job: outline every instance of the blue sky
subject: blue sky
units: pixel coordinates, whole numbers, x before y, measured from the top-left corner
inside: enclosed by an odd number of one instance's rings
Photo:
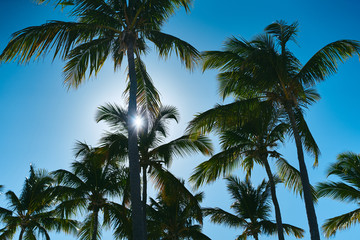
[[[30,162],[39,168],[45,168],[50,171],[62,168],[67,168],[74,159],[72,149],[76,140],[84,141],[95,146],[103,131],[107,129],[105,125],[95,123],[94,117],[97,107],[107,102],[125,103],[122,94],[125,87],[125,67],[114,73],[111,62],[107,63],[97,78],[92,78],[78,89],[68,91],[63,85],[62,67],[65,63],[57,59],[53,63],[51,57],[45,57],[24,66],[10,63],[0,65],[0,105],[1,109],[0,128],[0,149],[1,153],[0,184],[18,193],[28,172]],[[193,9],[189,15],[181,11],[166,24],[164,31],[175,35],[189,42],[201,51],[219,49],[226,38],[232,36],[241,36],[249,39],[260,32],[270,23],[282,19],[290,23],[297,20],[301,26],[298,36],[298,45],[291,45],[291,49],[300,60],[304,63],[318,50],[326,44],[339,39],[353,39],[360,40],[360,26],[359,3],[353,0],[335,1],[336,0],[252,1],[226,0],[222,1],[208,0],[195,0]],[[326,170],[330,163],[335,161],[337,154],[346,151],[360,153],[359,144],[360,129],[359,120],[360,115],[358,93],[360,85],[359,60],[356,56],[340,66],[338,73],[316,87],[323,98],[308,110],[306,117],[311,130],[317,141],[322,153],[319,166],[313,170],[311,156],[306,158],[311,182],[315,183],[326,179]],[[158,58],[152,51],[145,59],[148,70],[161,94],[163,104],[178,106],[181,116],[181,121],[171,129],[172,138],[181,136],[187,124],[196,113],[204,111],[221,102],[217,94],[216,70],[203,73],[198,69],[191,73],[186,70],[174,56],[166,61]],[[66,20],[64,13],[52,6],[38,6],[29,0],[4,0],[0,9],[0,50],[4,48],[13,32],[29,26],[39,25],[49,20]],[[308,231],[304,205],[300,198],[295,196],[280,185],[278,188],[280,204],[284,222],[299,226]],[[231,202],[223,182],[220,181],[200,189],[206,192],[203,206],[228,208]],[[338,202],[328,199],[323,199],[315,206],[320,226],[326,219],[354,209],[356,205]],[[175,160],[172,169],[177,176],[187,179],[194,167],[207,158],[197,155],[188,158]],[[234,239],[238,231],[218,226],[205,221],[204,232],[213,239]],[[297,166],[296,154],[293,141],[289,141],[281,151],[291,163]],[[349,230],[339,232],[333,239],[354,239],[360,235],[359,226],[355,225]],[[259,182],[266,175],[260,168],[253,174],[254,182]],[[74,239],[74,237],[54,234],[54,240],[63,239]],[[244,172],[238,170],[233,173],[242,177]],[[0,195],[0,205],[4,205],[4,197]]]

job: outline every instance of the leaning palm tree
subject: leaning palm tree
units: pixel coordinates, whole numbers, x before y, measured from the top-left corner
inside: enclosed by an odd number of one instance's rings
[[[118,204],[108,199],[110,198],[126,196],[125,192],[128,178],[128,173],[125,168],[121,167],[118,160],[113,158],[108,159],[108,153],[98,149],[91,147],[84,143],[78,142],[76,148],[76,156],[82,159],[72,163],[72,171],[62,169],[54,171],[53,174],[59,184],[56,188],[57,193],[60,195],[62,202],[57,208],[57,212],[67,218],[70,216],[85,210],[88,214],[85,219],[78,233],[80,239],[96,240],[101,238],[101,226],[99,222],[99,215],[103,211],[103,226],[109,226],[111,223],[111,216],[117,209],[123,207]]]
[[[195,201],[190,201],[187,196],[183,195],[182,191],[175,186],[168,186],[164,187],[157,197],[156,200],[151,198],[148,210],[149,239],[152,240],[162,239],[167,240],[181,240],[185,239],[200,240],[207,240],[211,239],[201,232],[202,227],[201,226],[203,218],[202,210],[199,205],[203,197],[203,193],[194,194]],[[183,185],[185,183],[181,181]]]
[[[171,106],[160,106],[157,112],[151,112],[147,107],[141,108],[142,126],[138,128],[138,136],[139,134],[138,145],[142,174],[143,194],[142,192],[143,209],[146,209],[147,195],[147,175],[154,179],[156,186],[160,189],[166,185],[177,185],[181,191],[192,199],[192,196],[173,174],[165,169],[170,166],[174,158],[178,156],[184,156],[193,153],[199,152],[205,154],[210,154],[212,151],[212,146],[208,138],[201,136],[196,139],[191,139],[186,135],[168,142],[164,142],[168,135],[168,130],[167,126],[168,122],[172,120],[177,122],[179,118],[179,114],[176,108]],[[96,118],[97,121],[105,121],[113,128],[114,132],[108,133],[102,138],[103,147],[108,150],[110,154],[122,158],[126,158],[128,152],[127,143],[129,134],[128,117],[126,110],[116,105],[108,104],[99,108]]]
[[[269,202],[270,190],[269,184],[264,181],[256,188],[253,187],[250,180],[242,181],[234,177],[229,177],[227,180],[227,188],[235,202],[231,205],[231,209],[236,212],[234,214],[230,213],[220,208],[205,208],[204,211],[205,215],[210,216],[213,223],[223,224],[230,227],[241,228],[245,229],[236,239],[241,240],[245,240],[249,237],[253,237],[255,240],[259,240],[259,235],[263,234],[268,235],[272,235],[277,233],[277,228],[276,223],[272,222],[269,218],[271,210]],[[298,238],[302,238],[304,230],[288,224],[283,224],[283,229],[288,235],[291,234]]]
[[[334,175],[338,177],[343,181],[339,182],[335,182],[331,181],[318,184],[317,189],[320,196],[326,196],[335,199],[335,200],[351,202],[358,204],[360,200],[360,155],[352,152],[346,152],[338,155],[336,163],[332,164],[328,170],[328,176]],[[352,225],[360,222],[360,207],[350,212],[328,219],[322,227],[324,231],[326,237],[329,237],[335,235],[337,231],[349,228]]]
[[[148,49],[147,43],[153,42],[158,51],[159,55],[166,58],[174,51],[187,68],[192,68],[199,55],[196,49],[184,41],[171,35],[161,32],[161,28],[168,18],[173,15],[176,9],[183,7],[188,11],[193,0],[164,0],[160,1],[142,0],[36,0],[40,3],[52,2],[59,6],[70,8],[69,12],[71,16],[76,18],[77,22],[50,21],[40,26],[29,27],[14,33],[10,41],[0,56],[0,61],[5,62],[16,60],[20,63],[27,63],[32,59],[48,53],[53,49],[54,57],[58,56],[67,61],[64,69],[65,83],[70,87],[78,87],[84,80],[87,73],[96,75],[99,71],[108,57],[113,60],[115,70],[121,66],[125,54],[127,56],[130,84],[130,96],[128,109],[129,115],[129,126],[137,115],[136,98],[137,86],[135,66],[135,57],[145,53]],[[139,159],[137,145],[137,136],[135,128],[129,128],[129,147],[131,191],[134,233],[137,239],[143,239],[145,234],[143,230],[140,230],[143,225],[140,194]]]
[[[0,229],[0,239],[8,240],[13,239],[14,234],[20,229],[19,240],[26,239],[36,239],[36,235],[43,237],[45,239],[49,240],[50,238],[48,231],[55,230],[58,232],[63,231],[67,233],[76,233],[77,221],[65,219],[58,217],[54,209],[56,202],[56,197],[53,187],[52,189],[53,180],[45,171],[37,170],[36,172],[32,166],[30,168],[30,175],[26,180],[19,198],[14,192],[10,191],[6,192],[6,197],[9,202],[9,209],[7,209],[0,207],[0,220],[5,224],[4,228]]]
[[[258,36],[254,40],[250,41],[233,37],[227,40],[225,44],[225,51],[210,51],[204,53],[204,69],[213,68],[220,69],[219,79],[221,92],[224,97],[231,95],[238,99],[247,98],[256,98],[273,103],[275,107],[283,108],[287,115],[288,120],[292,129],[292,134],[295,140],[303,188],[306,211],[312,240],[319,240],[320,238],[307,170],[304,159],[303,147],[315,155],[315,165],[320,152],[312,138],[306,138],[301,130],[309,131],[303,116],[304,109],[316,100],[315,96],[310,99],[306,97],[313,91],[312,87],[317,83],[324,80],[337,71],[337,64],[360,52],[360,45],[358,41],[350,40],[342,40],[331,43],[319,50],[306,64],[302,65],[287,47],[288,41],[294,41],[298,31],[298,23],[288,25],[283,21],[278,21],[266,27],[266,33]]]

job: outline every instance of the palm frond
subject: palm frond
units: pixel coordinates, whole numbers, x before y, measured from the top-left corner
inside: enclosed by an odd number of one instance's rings
[[[71,50],[67,56],[67,62],[64,68],[64,74],[65,78],[64,83],[69,88],[73,87],[76,88],[83,82],[86,77],[86,73],[88,73],[88,79],[93,74],[97,75],[104,63],[110,53],[110,50],[108,46],[112,40],[111,38],[104,38],[100,39],[97,39],[77,46]]]
[[[322,228],[324,232],[326,237],[330,237],[335,235],[338,229],[339,230],[343,230],[348,228],[355,224],[360,222],[360,209],[356,209],[356,210],[349,212],[333,218],[327,219],[325,223],[323,224]]]
[[[341,182],[335,182],[329,181],[331,182],[323,183],[319,183],[317,186],[317,190],[320,198],[321,197],[326,196],[337,200],[344,201],[355,202],[359,202],[360,196],[360,191],[357,189],[351,186]]]
[[[188,43],[178,38],[168,34],[163,33],[159,31],[151,31],[147,36],[148,39],[154,43],[158,51],[160,56],[167,58],[171,55],[171,52],[173,52],[177,55],[187,68],[192,69],[195,67],[199,60],[200,56],[199,52],[192,46]]]
[[[238,148],[230,148],[212,156],[209,160],[202,163],[196,167],[192,174],[189,181],[193,183],[195,188],[199,187],[205,183],[209,183],[214,181],[222,176],[224,177],[228,176],[232,170],[240,165],[240,162],[237,156],[241,155]]]
[[[220,208],[204,208],[203,211],[205,216],[210,216],[210,218],[211,222],[216,223],[223,224],[230,227],[240,227],[246,225],[246,221],[242,219],[237,216],[230,213]]]
[[[340,40],[331,43],[327,45],[314,54],[310,59],[303,67],[299,72],[296,77],[299,81],[303,82],[306,86],[313,86],[317,82],[323,81],[329,76],[337,72],[339,62],[343,63],[347,59],[355,54],[360,55],[360,42],[353,40]]]
[[[281,158],[279,158],[276,162],[276,164],[278,169],[278,173],[281,179],[284,183],[287,188],[292,189],[295,193],[301,195],[299,196],[303,197],[303,188],[301,180],[300,173],[297,169],[288,163],[285,159]],[[312,198],[315,203],[318,201],[318,194],[314,187],[310,185]]]
[[[145,108],[149,110],[149,112],[156,115],[159,111],[160,105],[161,105],[160,100],[160,94],[154,85],[152,80],[146,69],[144,62],[138,57],[135,60],[135,65],[137,84],[137,103],[139,108]],[[129,99],[130,81],[128,83],[124,93],[127,99]]]

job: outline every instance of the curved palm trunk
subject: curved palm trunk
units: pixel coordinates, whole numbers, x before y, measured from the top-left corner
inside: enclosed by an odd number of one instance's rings
[[[94,215],[94,222],[92,235],[91,240],[97,240],[98,226],[98,215],[99,209],[97,208],[95,208],[93,213]]]
[[[140,191],[140,168],[139,155],[137,143],[137,134],[136,130],[133,126],[132,121],[132,117],[135,117],[137,112],[136,94],[137,90],[137,85],[135,68],[134,53],[134,44],[135,38],[129,40],[127,52],[129,73],[130,85],[130,89],[128,111],[128,129],[129,135],[128,140],[130,180],[131,207],[132,211],[132,231],[134,240],[144,240],[145,233],[143,220],[144,221],[141,198]]]
[[[142,169],[143,175],[142,174],[143,180],[143,191],[142,195],[143,209],[143,216],[144,228],[144,232],[147,233],[147,227],[146,216],[146,212],[147,194],[147,176],[146,174],[147,168],[146,164]],[[145,234],[144,237],[145,240],[147,239],[147,234]]]
[[[304,156],[302,144],[298,129],[296,123],[294,113],[290,106],[285,106],[285,109],[289,117],[290,122],[293,132],[296,145],[299,164],[300,174],[302,184],[303,188],[303,192],[307,216],[309,228],[310,230],[311,240],[320,240],[320,236],[316,214],[312,197],[311,192],[310,184],[307,170],[306,165],[304,160]]]
[[[269,180],[270,185],[271,195],[275,210],[275,214],[277,227],[278,235],[279,240],[284,240],[284,234],[282,220],[280,209],[276,194],[276,188],[273,176],[266,156],[262,160],[264,164]]]
[[[19,240],[22,240],[24,232],[24,228],[23,230],[22,228],[19,236]]]

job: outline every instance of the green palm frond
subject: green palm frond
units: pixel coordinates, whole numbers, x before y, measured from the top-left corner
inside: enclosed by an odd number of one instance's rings
[[[319,183],[317,187],[318,193],[320,197],[326,196],[336,200],[354,202],[359,202],[360,196],[360,191],[357,189],[347,184],[339,182],[332,182],[330,181],[326,183]]]
[[[104,63],[110,53],[108,46],[112,40],[111,38],[103,38],[101,39],[97,39],[87,43],[82,44],[71,50],[67,57],[67,62],[64,68],[64,74],[65,78],[64,83],[69,88],[73,87],[76,88],[83,82],[86,77],[86,73],[88,73],[88,78],[90,78],[93,73],[97,75]]]
[[[147,38],[154,43],[158,51],[160,56],[167,58],[170,56],[171,52],[175,52],[178,58],[179,57],[182,62],[187,68],[192,69],[196,66],[200,58],[200,53],[192,46],[188,43],[178,38],[168,34],[163,33],[159,31],[152,31],[147,34]]]
[[[314,54],[310,59],[303,67],[296,76],[298,80],[309,86],[313,86],[317,82],[325,80],[329,76],[337,72],[338,66],[337,62],[343,62],[350,57],[356,54],[359,55],[360,53],[360,42],[353,40],[340,40],[331,43],[327,45]]]
[[[280,178],[284,183],[287,188],[291,189],[294,193],[299,194],[302,198],[303,196],[303,188],[301,180],[300,173],[297,169],[290,164],[284,159],[283,158],[279,158],[276,162],[277,167]],[[312,199],[315,203],[317,202],[319,197],[317,192],[314,187],[310,185],[312,197]]]
[[[96,240],[101,239],[101,229],[99,225],[96,230],[96,234],[95,238],[93,238],[93,234],[95,226],[94,227],[94,223],[96,220],[96,216],[93,214],[88,214],[86,217],[84,222],[78,232],[78,238],[82,240],[91,240],[95,239]]]
[[[295,226],[287,224],[283,224],[284,229],[287,235],[292,235],[296,237],[297,238],[303,238],[304,236],[304,230]]]
[[[335,235],[338,229],[339,230],[343,230],[348,228],[355,224],[360,222],[360,209],[356,209],[356,210],[349,212],[333,218],[327,219],[322,228],[324,232],[326,237],[330,237]]]
[[[338,161],[330,166],[328,172],[328,176],[333,175],[335,175],[339,177],[344,181],[349,183],[354,186],[358,188],[360,187],[360,169],[359,165],[360,159],[360,155],[352,152],[346,152],[339,154],[337,158],[339,160]]]
[[[302,112],[298,109],[295,112],[296,123],[298,128],[299,133],[300,131],[300,136],[306,151],[314,156],[314,162],[313,166],[317,166],[318,164],[318,159],[321,153],[319,148],[305,120]]]
[[[236,101],[232,103],[224,105],[217,105],[213,108],[202,113],[197,115],[189,124],[187,128],[187,132],[191,134],[195,134],[199,133],[203,134],[218,130],[226,129],[230,126],[234,127],[234,125],[239,124],[243,121],[245,121],[249,118],[248,113],[260,102],[256,99],[250,99],[248,100]]]
[[[235,65],[241,63],[245,60],[243,58],[236,53],[235,53],[231,51],[206,51],[202,53],[201,54],[203,61],[202,70],[204,71],[208,69],[222,69],[222,71],[227,71],[237,66]]]
[[[205,155],[209,155],[212,153],[213,149],[210,139],[204,136],[200,136],[196,139],[191,139],[190,136],[185,135],[183,136],[153,149],[149,152],[149,156],[153,157],[155,159],[162,159],[167,166],[171,165],[172,159],[175,157],[183,157],[197,152],[201,153]]]
[[[135,60],[135,65],[137,84],[137,103],[139,108],[147,108],[151,114],[157,114],[161,105],[160,100],[160,94],[154,85],[152,80],[150,76],[147,72],[146,67],[143,61],[138,57]],[[124,93],[127,99],[129,99],[130,81],[128,83]]]
[[[97,122],[104,121],[110,125],[111,127],[115,127],[119,129],[119,130],[123,130],[127,129],[127,111],[117,105],[108,103],[104,106],[99,107],[95,118]]]
[[[0,56],[1,61],[8,62],[12,60],[16,60],[20,63],[27,63],[33,58],[37,58],[48,53],[51,49],[55,49],[54,54],[54,58],[59,54],[64,60],[73,46],[79,39],[85,36],[94,34],[94,27],[87,24],[73,22],[52,21],[39,26],[29,27],[14,33],[9,43]]]
[[[179,191],[179,185],[166,185],[158,195],[156,200],[150,198],[150,204],[147,209],[148,216],[149,236],[154,237],[150,239],[171,239],[172,236],[177,236],[182,239],[208,239],[205,235],[201,233],[201,226],[195,222],[202,224],[202,218],[203,216],[202,211],[199,205],[203,197],[203,193],[192,195],[190,192],[184,195],[185,191]],[[177,180],[185,189],[184,182],[180,180]],[[193,196],[189,198],[189,194]]]
[[[237,156],[239,156],[239,148],[229,148],[213,156],[208,160],[202,163],[196,167],[192,174],[189,181],[193,183],[195,188],[199,187],[205,183],[209,183],[214,181],[222,176],[224,177],[229,176],[230,172],[241,164]]]
[[[289,25],[283,20],[279,20],[281,21],[276,21],[276,22],[269,25],[265,28],[265,31],[270,34],[275,36],[278,40],[281,47],[285,48],[286,44],[289,40],[292,41],[296,41],[295,37],[297,36],[298,28],[298,22],[295,22]]]
[[[181,195],[181,197],[188,199],[191,204],[195,205],[198,210],[200,210],[200,206],[198,204],[199,199],[198,199],[185,187],[183,182],[177,178],[169,171],[159,166],[153,166],[151,170],[150,175],[153,181],[156,188],[162,191],[168,187],[170,186]]]
[[[239,217],[228,212],[220,208],[205,208],[203,209],[205,217],[206,216],[211,216],[210,220],[214,223],[219,223],[224,224],[230,227],[241,227],[246,225],[247,224],[245,220],[240,218]]]

